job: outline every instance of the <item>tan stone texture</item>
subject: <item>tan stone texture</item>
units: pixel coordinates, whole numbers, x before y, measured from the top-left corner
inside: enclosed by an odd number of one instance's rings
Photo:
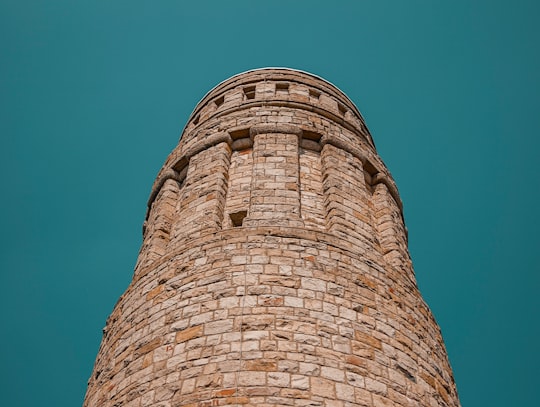
[[[288,69],[260,69],[237,75],[218,85],[200,101],[189,120],[180,141],[159,172],[150,195],[142,245],[132,281],[109,317],[83,406],[88,407],[158,407],[247,405],[251,406],[335,406],[456,407],[460,405],[440,331],[417,288],[408,251],[402,206],[394,181],[378,155],[358,108],[338,89],[315,75]]]

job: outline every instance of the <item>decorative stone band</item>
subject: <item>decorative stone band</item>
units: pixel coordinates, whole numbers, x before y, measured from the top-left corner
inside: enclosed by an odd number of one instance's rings
[[[252,141],[256,135],[261,134],[288,134],[295,135],[301,137],[303,132],[301,128],[297,126],[288,124],[272,123],[265,123],[259,124],[250,127],[249,132]]]
[[[372,148],[374,148],[374,144],[365,124],[362,122],[361,130],[345,118],[327,109],[306,103],[282,100],[267,101],[263,101],[245,102],[241,105],[225,109],[213,115],[212,118],[217,118],[229,115],[238,111],[259,107],[279,107],[309,111],[320,115],[345,128],[350,131],[357,133],[360,131],[362,138],[366,140]],[[187,138],[197,131],[197,127],[187,134]]]
[[[281,238],[292,238],[320,242],[330,247],[335,248],[353,257],[364,255],[364,251],[357,246],[353,249],[349,246],[343,245],[343,238],[340,237],[326,231],[309,230],[302,228],[286,226],[246,226],[243,235],[248,236],[260,235],[269,236],[278,236]],[[232,238],[238,237],[238,229],[233,228],[220,230],[219,232],[200,236],[187,241],[185,244],[173,249],[169,248],[166,253],[153,261],[141,267],[134,275],[130,286],[134,285],[149,273],[159,269],[160,266],[169,262],[176,256],[195,247],[200,247],[205,241],[214,240],[226,240]]]

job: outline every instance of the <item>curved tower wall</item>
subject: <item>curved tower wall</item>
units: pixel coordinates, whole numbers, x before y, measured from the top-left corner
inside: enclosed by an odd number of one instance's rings
[[[144,238],[132,282],[109,316],[85,400],[84,406],[220,406],[224,405],[295,406],[460,406],[440,330],[417,288],[408,251],[401,203],[394,181],[376,152],[373,141],[357,108],[339,89],[312,74],[286,69],[262,69],[239,74],[218,85],[202,99],[192,114],[179,143],[167,159],[152,188],[143,230]]]

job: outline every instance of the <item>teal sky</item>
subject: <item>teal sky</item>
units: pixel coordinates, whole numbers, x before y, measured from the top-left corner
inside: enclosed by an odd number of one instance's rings
[[[283,66],[310,71],[334,83],[352,99],[364,115],[379,152],[395,178],[403,200],[411,250],[419,287],[441,326],[463,406],[530,406],[538,404],[540,312],[539,222],[540,48],[540,4],[536,1],[459,0],[447,1],[198,1],[58,1],[1,0],[0,5],[0,172],[2,187],[0,206],[1,365],[0,406],[80,406],[108,314],[130,281],[139,247],[146,203],[154,177],[177,140],[190,112],[203,95],[219,82],[241,71],[267,66]]]

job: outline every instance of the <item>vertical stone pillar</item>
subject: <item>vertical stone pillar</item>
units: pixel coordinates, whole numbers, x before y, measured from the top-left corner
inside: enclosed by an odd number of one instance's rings
[[[375,212],[375,220],[379,242],[385,259],[388,263],[395,267],[401,268],[410,263],[407,247],[407,240],[405,228],[400,210],[394,199],[391,195],[386,184],[382,182],[379,182],[374,185],[373,201]]]
[[[180,240],[199,237],[201,234],[221,230],[228,182],[228,171],[230,164],[231,149],[227,143],[223,142],[204,150],[191,157],[180,199],[178,213],[174,228],[174,240]]]
[[[301,129],[291,125],[275,125],[266,124],[254,126],[250,130],[250,135],[253,140],[253,172],[251,190],[251,204],[244,225],[249,226],[290,226],[299,227],[304,225],[300,215],[301,208],[300,199],[299,174],[299,163],[298,152]]]
[[[327,215],[327,229],[332,232],[345,237],[351,237],[365,241],[373,241],[374,232],[371,223],[371,215],[369,207],[369,192],[366,184],[361,160],[350,153],[331,144],[325,143],[321,152],[321,157],[323,176],[323,185]]]
[[[179,197],[179,186],[177,181],[173,179],[167,179],[161,188],[152,205],[148,219],[146,223],[148,225],[146,230],[139,260],[136,270],[151,263],[165,254],[170,239],[170,235],[176,207]]]

